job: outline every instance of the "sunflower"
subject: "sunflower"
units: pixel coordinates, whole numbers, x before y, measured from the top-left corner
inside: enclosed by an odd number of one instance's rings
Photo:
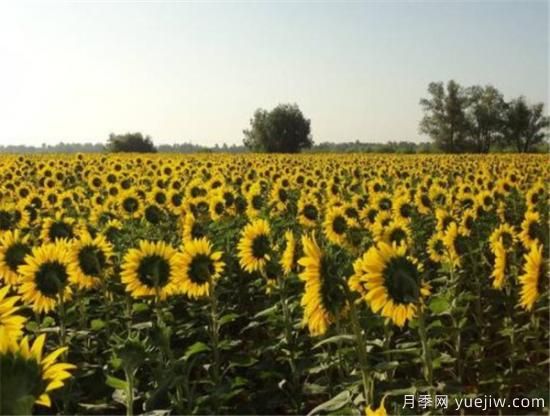
[[[365,416],[387,416],[387,412],[384,405],[384,400],[382,400],[382,402],[378,408],[374,409],[370,406],[366,407],[365,410]]]
[[[130,249],[124,256],[122,266],[122,270],[120,274],[122,283],[126,284],[126,290],[134,298],[154,296],[161,300],[165,299],[169,296],[178,292],[178,286],[179,274],[181,270],[178,266],[177,252],[174,248],[162,241],[154,242],[143,240],[139,241],[139,248]]]
[[[213,221],[218,221],[223,218],[226,213],[226,202],[221,193],[215,192],[210,196],[209,201],[209,209],[210,215]]]
[[[430,260],[436,263],[443,263],[446,259],[446,250],[445,245],[443,241],[443,235],[440,233],[434,233],[430,238],[427,243],[427,251],[429,255]]]
[[[195,215],[190,212],[185,214],[184,213],[183,224],[183,229],[182,238],[184,243],[191,240],[200,238],[206,236],[207,231],[205,226],[201,222],[196,219]]]
[[[72,296],[72,290],[69,284],[69,270],[71,262],[70,244],[65,240],[59,240],[54,243],[46,243],[41,246],[33,248],[30,254],[25,257],[25,262],[18,269],[21,276],[21,283],[18,288],[24,302],[31,305],[34,311],[47,313],[55,308],[59,302],[69,300]]]
[[[401,219],[405,221],[410,221],[411,217],[414,212],[414,206],[411,201],[408,195],[401,195],[396,198],[393,204],[392,209],[393,215],[397,218]]]
[[[0,330],[3,330],[6,337],[9,338],[17,339],[23,334],[23,326],[27,319],[24,317],[16,314],[19,308],[18,306],[14,306],[20,298],[19,296],[14,296],[6,297],[10,289],[9,285],[0,289]]]
[[[320,216],[320,210],[316,201],[313,197],[309,196],[301,196],[298,202],[298,221],[301,225],[305,227],[312,228],[316,226]]]
[[[444,233],[447,229],[448,226],[454,221],[454,217],[452,215],[449,211],[449,210],[441,208],[436,208],[435,211],[435,215],[437,223],[436,222],[436,227],[437,231],[442,232]]]
[[[0,414],[31,414],[33,404],[39,404],[47,407],[51,406],[50,392],[63,387],[64,381],[72,376],[68,370],[73,370],[77,367],[68,363],[56,363],[56,359],[67,350],[67,347],[59,348],[43,358],[43,349],[46,337],[43,333],[37,337],[32,345],[29,345],[29,341],[26,336],[19,342],[7,336],[0,327],[0,383],[2,390],[0,397]]]
[[[460,231],[455,221],[453,221],[448,227],[446,231],[443,235],[443,241],[447,250],[449,260],[453,266],[460,267],[462,263],[462,256],[466,253],[467,249],[467,243],[466,238]]]
[[[345,210],[343,206],[334,207],[334,206],[327,210],[323,224],[324,233],[327,239],[333,244],[341,246],[345,246],[346,240],[346,233],[348,229],[348,223],[345,214]]]
[[[220,277],[225,265],[221,260],[222,252],[220,251],[213,252],[211,243],[205,237],[186,242],[183,251],[179,256],[177,263],[182,272],[181,278],[178,284],[182,292],[191,298],[200,298],[210,295],[211,284]]]
[[[285,275],[289,275],[295,267],[296,245],[294,234],[291,230],[287,230],[284,235],[286,244],[280,260],[281,267]]]
[[[265,203],[264,198],[262,195],[262,189],[261,184],[257,182],[252,185],[250,189],[246,194],[247,205],[246,212],[247,216],[251,219],[256,218],[259,214]]]
[[[417,192],[415,195],[415,199],[416,207],[419,213],[423,215],[428,215],[432,210],[433,204],[428,193],[426,192]]]
[[[113,250],[112,245],[108,242],[104,236],[100,234],[93,238],[87,233],[82,233],[81,237],[73,243],[71,251],[71,264],[69,270],[70,280],[78,287],[82,289],[89,289],[97,286],[101,283],[101,279],[105,277],[106,272],[110,266],[110,259],[113,255]]]
[[[390,319],[399,327],[403,327],[407,321],[414,318],[423,298],[429,294],[429,286],[422,283],[421,277],[422,269],[418,262],[415,258],[406,255],[406,246],[390,245],[380,241],[376,246],[372,246],[363,256],[355,261],[354,266],[355,278],[364,283],[366,294],[362,297],[369,305],[373,312]]]
[[[269,236],[271,231],[269,224],[266,220],[258,219],[246,226],[243,230],[237,247],[238,251],[239,263],[242,269],[250,273],[257,271],[263,271],[267,263],[271,257],[271,249]]]
[[[302,236],[302,242],[304,253],[304,257],[300,258],[297,263],[305,268],[299,275],[300,279],[305,282],[305,286],[304,293],[301,300],[301,304],[304,309],[304,321],[307,325],[311,335],[316,336],[325,334],[330,325],[346,310],[346,296],[342,284],[338,281],[338,277],[341,272],[335,262],[331,261],[326,254],[322,253],[315,239],[314,234],[310,237],[306,236]]]
[[[506,251],[502,239],[499,240],[492,248],[493,253],[495,257],[494,269],[491,275],[493,279],[493,287],[500,290],[503,286],[505,281],[506,261]]]
[[[524,255],[525,261],[523,268],[524,274],[518,277],[521,286],[520,295],[520,306],[527,311],[531,311],[535,303],[539,296],[540,291],[539,285],[544,274],[544,263],[542,253],[543,248],[542,244],[532,243],[528,253]]]
[[[25,256],[31,252],[31,247],[28,242],[29,238],[28,236],[22,236],[18,229],[14,231],[7,231],[0,235],[0,280],[2,279],[9,285],[14,285],[18,284],[18,267],[24,263]]]
[[[475,224],[475,220],[477,219],[476,211],[473,209],[467,209],[463,214],[460,224],[459,229],[462,235],[469,236],[470,236]]]
[[[399,219],[395,219],[390,222],[383,230],[382,240],[388,244],[392,245],[394,243],[398,245],[404,244],[410,247],[412,242],[412,232],[406,221]]]
[[[502,244],[505,250],[510,251],[514,245],[517,240],[517,236],[515,231],[513,227],[507,223],[504,223],[499,225],[491,234],[489,238],[490,247],[493,252],[495,252],[498,246]]]
[[[127,218],[134,218],[136,219],[141,217],[143,213],[144,208],[144,204],[141,197],[136,191],[132,189],[128,189],[121,193],[115,198],[118,204],[118,208],[121,216]]]
[[[73,218],[63,216],[62,212],[57,212],[54,218],[49,217],[44,220],[42,224],[40,235],[41,240],[47,243],[49,243],[64,239],[70,239],[74,238],[76,232],[75,227],[75,219]]]
[[[544,231],[540,223],[540,216],[538,212],[532,211],[526,211],[524,219],[521,225],[521,231],[519,237],[524,246],[528,251],[533,243],[539,243],[544,235]]]

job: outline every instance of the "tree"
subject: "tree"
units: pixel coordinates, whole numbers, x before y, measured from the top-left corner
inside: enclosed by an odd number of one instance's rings
[[[296,153],[313,145],[313,141],[310,135],[310,120],[305,118],[296,104],[281,104],[270,111],[260,109],[256,110],[253,117],[250,121],[251,126],[249,130],[243,131],[245,137],[243,142],[246,147],[254,151],[265,152]]]
[[[137,132],[138,133],[128,133],[121,135],[116,135],[112,132],[109,136],[109,140],[105,149],[110,152],[125,152],[148,153],[153,153],[157,151],[149,135],[144,137],[141,133]]]
[[[510,145],[514,146],[517,152],[529,152],[533,150],[535,146],[543,142],[547,136],[547,130],[550,125],[550,119],[544,115],[543,111],[544,107],[543,102],[530,106],[526,102],[524,96],[513,100],[506,105],[504,134],[506,142]]]
[[[429,135],[436,143],[439,148],[444,151],[453,153],[467,151],[467,139],[468,125],[465,112],[467,104],[467,97],[463,88],[452,79],[447,84],[446,91],[443,83],[430,83],[428,89],[429,94],[432,96],[428,99],[424,98],[419,101],[425,114],[420,123],[420,132]]]
[[[503,132],[505,103],[502,95],[497,89],[492,86],[480,87],[482,86],[472,86],[466,90],[468,101],[468,106],[466,110],[466,114],[468,126],[468,151],[480,153],[486,153],[490,151],[492,145],[498,142],[503,136]]]

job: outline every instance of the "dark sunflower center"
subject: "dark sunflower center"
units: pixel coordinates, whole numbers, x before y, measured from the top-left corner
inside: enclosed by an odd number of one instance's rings
[[[279,189],[278,194],[279,200],[284,203],[288,200],[288,196],[287,192],[283,189]]]
[[[54,297],[62,292],[67,282],[68,276],[66,266],[56,261],[52,261],[41,264],[35,276],[35,281],[37,289],[45,296],[53,298]]]
[[[151,288],[159,287],[160,288],[164,286],[168,283],[170,271],[170,265],[166,259],[157,255],[150,255],[142,258],[137,272],[139,280],[145,285]]]
[[[172,204],[177,207],[179,207],[182,203],[182,196],[178,193],[173,195],[172,194],[171,200]]]
[[[309,204],[304,207],[303,212],[304,216],[309,220],[313,221],[317,220],[318,215],[318,211],[316,207],[311,204]]]
[[[155,201],[161,205],[165,203],[167,198],[165,194],[161,192],[160,192],[155,195]]]
[[[232,206],[235,200],[234,196],[233,195],[231,192],[225,192],[223,195],[223,197],[225,201],[226,206],[230,207],[231,206]]]
[[[86,246],[81,249],[78,254],[78,259],[80,267],[86,275],[91,276],[98,277],[106,265],[106,257],[103,251],[98,248],[99,247],[89,245],[91,246]]]
[[[422,205],[429,208],[430,206],[431,208],[431,202],[430,198],[426,195],[425,194],[420,197]]]
[[[156,224],[160,222],[162,213],[160,209],[155,205],[149,205],[145,210],[145,217],[148,222],[152,224]]]
[[[387,198],[382,198],[379,202],[379,204],[378,205],[381,210],[390,210],[392,205],[391,200]]]
[[[409,218],[411,215],[412,209],[410,204],[406,203],[402,205],[401,206],[399,210],[401,216],[405,218]]]
[[[503,232],[501,235],[502,241],[505,248],[507,249],[511,247],[513,243],[513,238],[511,234],[507,232]]]
[[[332,228],[335,233],[340,235],[345,233],[347,228],[347,223],[344,217],[339,215],[335,217],[332,223]]]
[[[384,270],[385,284],[388,292],[394,302],[403,304],[417,302],[420,295],[419,273],[417,268],[411,261],[404,257],[393,257],[387,264]]]
[[[542,233],[542,229],[537,221],[533,221],[529,224],[528,231],[529,238],[533,240],[541,237]]]
[[[337,264],[322,256],[320,267],[320,274],[319,278],[321,283],[321,296],[323,307],[333,315],[337,315],[340,311],[345,303],[346,295],[340,281],[340,276],[342,272]]]
[[[259,195],[254,195],[252,198],[252,204],[253,208],[257,210],[261,209],[261,208],[263,204],[263,198]]]
[[[443,218],[442,222],[442,226],[443,230],[446,230],[450,224],[453,220],[453,218],[449,216],[447,216]]]
[[[353,207],[348,207],[345,212],[346,216],[350,218],[354,218],[354,219],[358,217],[358,213],[356,209]]]
[[[265,235],[259,235],[253,240],[252,247],[253,256],[257,259],[263,259],[265,255],[269,253],[270,246],[268,237]]]
[[[389,235],[389,239],[391,243],[395,243],[399,244],[404,241],[406,240],[407,236],[406,232],[401,228],[396,228],[392,230],[391,231]]]
[[[214,264],[211,258],[204,254],[199,254],[194,257],[191,262],[189,266],[189,276],[193,283],[202,284],[209,281],[210,277],[214,274],[215,270]]]
[[[14,272],[16,272],[19,265],[23,264],[25,256],[31,252],[31,250],[29,246],[23,243],[17,243],[12,245],[6,250],[5,255],[5,261],[9,268]]]
[[[441,239],[437,239],[433,245],[433,250],[439,255],[443,255],[445,251],[445,247],[443,242]]]
[[[11,226],[12,222],[12,215],[7,211],[0,211],[0,230],[9,230]]]
[[[216,202],[214,209],[216,213],[216,214],[220,215],[223,214],[224,210],[224,203],[222,202],[218,202],[217,204]]]
[[[375,220],[378,213],[379,212],[375,209],[370,209],[367,214],[367,216],[370,222],[373,223],[374,223]]]
[[[58,221],[53,223],[51,227],[49,232],[49,236],[52,241],[59,239],[68,238],[68,239],[73,238],[74,234],[71,225],[66,223],[62,221]]]
[[[472,218],[474,217],[468,216],[465,221],[465,225],[467,229],[471,230],[472,229],[474,224],[474,219]]]
[[[206,235],[205,231],[199,222],[195,222],[192,227],[191,234],[193,239],[198,239]]]
[[[123,209],[128,213],[132,213],[136,212],[139,206],[139,204],[136,198],[132,197],[128,197],[123,200]]]

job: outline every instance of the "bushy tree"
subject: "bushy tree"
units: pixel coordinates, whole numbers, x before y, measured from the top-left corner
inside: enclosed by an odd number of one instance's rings
[[[467,89],[467,110],[466,108],[468,142],[465,150],[478,153],[486,153],[490,151],[491,147],[502,139],[503,135],[505,104],[502,94],[493,86],[480,87],[482,86],[473,86]]]
[[[467,96],[463,88],[454,80],[450,80],[445,88],[442,82],[437,83],[433,82],[429,84],[428,91],[431,97],[421,99],[420,103],[425,113],[423,118],[420,123],[420,132],[426,134],[432,138],[440,149],[446,152],[454,153],[463,151],[467,146],[467,121],[466,116]]]
[[[543,102],[529,106],[523,97],[519,97],[506,105],[504,129],[504,137],[507,143],[512,146],[518,152],[528,152],[533,151],[536,146],[544,141],[548,134],[547,130],[550,125],[550,121],[548,117],[544,116],[543,107]]]
[[[296,104],[281,104],[270,111],[259,109],[255,112],[253,117],[250,121],[250,129],[243,131],[245,137],[243,141],[244,145],[251,150],[261,152],[297,153],[304,149],[309,148],[314,144],[310,134],[310,120],[305,118]]]
[[[138,132],[136,133],[128,133],[120,135],[110,134],[106,148],[107,151],[112,152],[124,152],[147,153],[153,153],[157,151],[150,136],[144,136]]]

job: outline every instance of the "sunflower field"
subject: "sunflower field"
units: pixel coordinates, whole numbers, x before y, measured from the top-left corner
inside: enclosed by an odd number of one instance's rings
[[[548,182],[550,169],[545,155],[268,155],[80,154],[76,155],[0,155],[0,414],[330,414],[371,415],[454,414],[452,407],[424,408],[404,406],[404,395],[466,397],[543,398],[545,407],[506,408],[462,413],[548,414],[549,386]]]

